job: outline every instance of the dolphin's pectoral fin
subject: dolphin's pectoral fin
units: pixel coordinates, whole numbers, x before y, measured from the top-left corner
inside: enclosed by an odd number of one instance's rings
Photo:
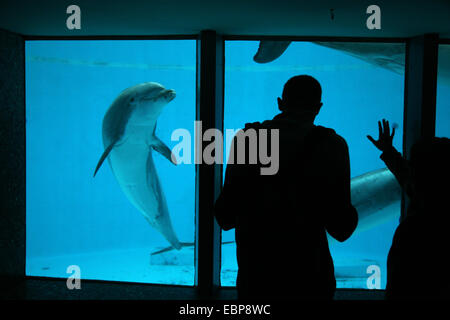
[[[174,164],[177,165],[177,161],[175,156],[171,151],[159,138],[155,137],[154,136],[154,141],[151,146],[153,149],[157,151]]]
[[[101,157],[98,163],[93,176],[95,177],[96,174],[99,169],[104,161],[107,157],[112,149],[115,145],[115,142],[113,142],[106,148]]]

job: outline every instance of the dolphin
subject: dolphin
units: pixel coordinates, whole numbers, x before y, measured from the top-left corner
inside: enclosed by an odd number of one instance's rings
[[[356,177],[351,180],[351,200],[358,213],[358,224],[356,229],[353,234],[354,235],[377,226],[378,225],[389,220],[399,217],[399,211],[402,191],[400,186],[395,177],[387,168],[372,171]],[[366,268],[370,265],[381,265],[378,260],[363,258],[358,258],[345,256],[337,259],[333,257],[335,268],[335,275],[337,280],[347,280],[357,278],[364,279],[364,284],[368,276]],[[331,249],[339,243],[328,235],[328,241]]]
[[[395,210],[383,210],[392,205],[399,204],[402,193],[401,187],[393,174],[386,168],[382,168],[364,174],[351,179],[351,201],[353,205],[358,213],[358,225],[355,232],[360,232],[371,228],[379,224],[396,216],[399,212]]]
[[[401,75],[404,75],[405,63],[405,45],[402,43],[391,43],[389,46],[384,43],[372,42],[323,42],[317,41],[312,43],[340,51],[367,62],[373,65],[381,67]],[[287,49],[292,41],[283,41],[261,40],[256,54],[254,55],[253,60],[258,63],[268,63],[273,61],[280,57]],[[450,45],[439,45],[439,59],[438,82],[450,86]]]
[[[317,42],[312,42],[312,43],[344,52],[352,56],[370,63],[387,69],[399,74],[403,74],[405,63],[405,48],[403,44],[399,43],[394,43],[387,46],[383,43],[340,42]],[[291,43],[290,41],[277,41],[263,40],[260,41],[258,50],[253,59],[258,63],[268,63],[273,61],[280,57],[284,53]]]
[[[104,151],[98,163],[94,173],[94,177],[104,161],[107,157],[112,171],[122,190],[133,205],[140,211],[151,226],[160,232],[175,249],[179,249],[183,246],[179,241],[173,229],[166,201],[155,167],[152,155],[152,149],[158,151],[172,163],[177,164],[176,158],[171,151],[155,134],[158,117],[166,105],[175,98],[176,94],[174,90],[167,90],[161,84],[154,82],[146,82],[128,88],[121,92],[108,109],[103,119],[102,132],[103,137]]]

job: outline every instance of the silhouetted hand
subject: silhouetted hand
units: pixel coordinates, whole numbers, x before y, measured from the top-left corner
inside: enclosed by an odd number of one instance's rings
[[[395,132],[396,126],[395,122],[393,127],[392,134],[390,132],[389,121],[388,121],[384,119],[382,120],[383,126],[379,120],[378,123],[379,133],[379,137],[377,141],[375,141],[369,134],[367,137],[379,150],[383,152],[391,148],[392,148],[392,143]]]

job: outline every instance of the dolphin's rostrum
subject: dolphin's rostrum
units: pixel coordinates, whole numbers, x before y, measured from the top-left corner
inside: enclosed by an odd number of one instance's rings
[[[153,162],[152,149],[158,151],[172,163],[176,164],[176,158],[171,151],[155,134],[157,120],[162,110],[176,95],[175,91],[165,89],[161,84],[154,82],[145,82],[125,89],[113,102],[104,116],[102,130],[103,142],[105,150],[102,155],[95,170],[94,177],[104,161],[107,157],[113,173],[121,188],[130,201],[144,216],[151,226],[158,230],[174,248],[178,249],[182,247],[173,229],[165,197]]]

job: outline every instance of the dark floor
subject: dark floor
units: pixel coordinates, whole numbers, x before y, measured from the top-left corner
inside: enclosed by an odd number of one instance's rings
[[[115,282],[91,281],[87,280],[81,281],[81,289],[68,290],[66,284],[66,279],[40,278],[34,278],[28,277],[24,279],[3,279],[1,282],[1,288],[0,299],[15,300],[202,300],[206,299],[198,295],[196,288],[192,287],[160,285],[138,284]],[[370,290],[338,289],[335,295],[335,300],[383,300],[384,296],[384,290]],[[212,299],[215,300],[235,300],[237,296],[235,288],[221,288]]]

